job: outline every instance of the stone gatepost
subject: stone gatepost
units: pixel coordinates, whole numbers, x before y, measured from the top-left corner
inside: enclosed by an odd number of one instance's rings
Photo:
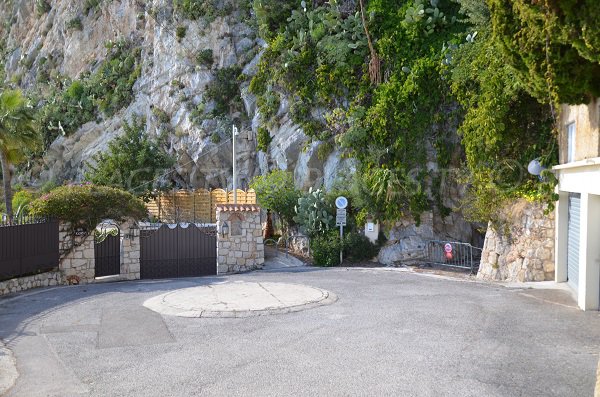
[[[216,207],[217,233],[217,264],[218,274],[241,272],[261,268],[264,262],[264,245],[260,212],[260,206],[245,204],[221,204]]]

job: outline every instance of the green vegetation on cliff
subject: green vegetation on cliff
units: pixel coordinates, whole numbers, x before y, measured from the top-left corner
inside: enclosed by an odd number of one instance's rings
[[[471,193],[464,207],[474,220],[488,221],[502,200],[522,195],[550,200],[548,183],[540,183],[527,174],[525,167],[536,156],[549,165],[557,159],[548,85],[543,96],[541,84],[527,79],[516,58],[506,61],[507,41],[496,28],[505,22],[499,12],[501,0],[490,1],[491,11],[484,0],[391,0],[308,2],[261,0],[253,2],[260,31],[268,46],[249,89],[258,96],[259,109],[266,126],[278,123],[277,108],[282,95],[290,101],[290,116],[312,139],[333,141],[348,154],[361,160],[355,190],[364,210],[379,218],[393,220],[410,213],[418,222],[421,212],[432,209],[445,217],[451,210],[444,206],[442,181],[449,177],[448,169],[466,165],[467,172],[460,175],[468,185]],[[591,37],[582,34],[591,70],[597,66]],[[591,72],[581,87],[572,87],[581,94],[596,93],[590,87],[598,87]],[[532,47],[525,47],[516,52],[526,60],[538,56],[526,54]],[[427,165],[432,161],[437,162],[437,169]],[[458,130],[461,140],[455,139]]]

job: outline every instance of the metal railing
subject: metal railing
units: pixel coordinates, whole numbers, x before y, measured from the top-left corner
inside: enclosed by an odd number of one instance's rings
[[[14,226],[23,225],[36,224],[49,222],[50,220],[44,217],[38,217],[27,215],[23,215],[15,216],[10,222],[6,214],[2,213],[0,216],[0,227]]]
[[[481,258],[482,252],[481,248],[475,247],[468,243],[452,241],[436,240],[431,240],[426,243],[425,252],[425,256],[423,260],[426,264],[443,266],[470,270],[473,275],[477,271]]]

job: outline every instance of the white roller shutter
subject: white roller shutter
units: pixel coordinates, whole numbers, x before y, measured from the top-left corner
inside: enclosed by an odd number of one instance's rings
[[[567,251],[568,255],[567,262],[567,279],[572,288],[576,290],[578,289],[579,274],[579,254],[580,232],[580,194],[571,193],[569,196],[569,208],[568,231],[568,247]]]

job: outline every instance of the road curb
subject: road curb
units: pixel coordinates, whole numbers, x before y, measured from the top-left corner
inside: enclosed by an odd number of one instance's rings
[[[4,395],[15,383],[18,377],[18,372],[16,366],[16,362],[13,354],[11,350],[9,349],[0,341],[0,395]]]

